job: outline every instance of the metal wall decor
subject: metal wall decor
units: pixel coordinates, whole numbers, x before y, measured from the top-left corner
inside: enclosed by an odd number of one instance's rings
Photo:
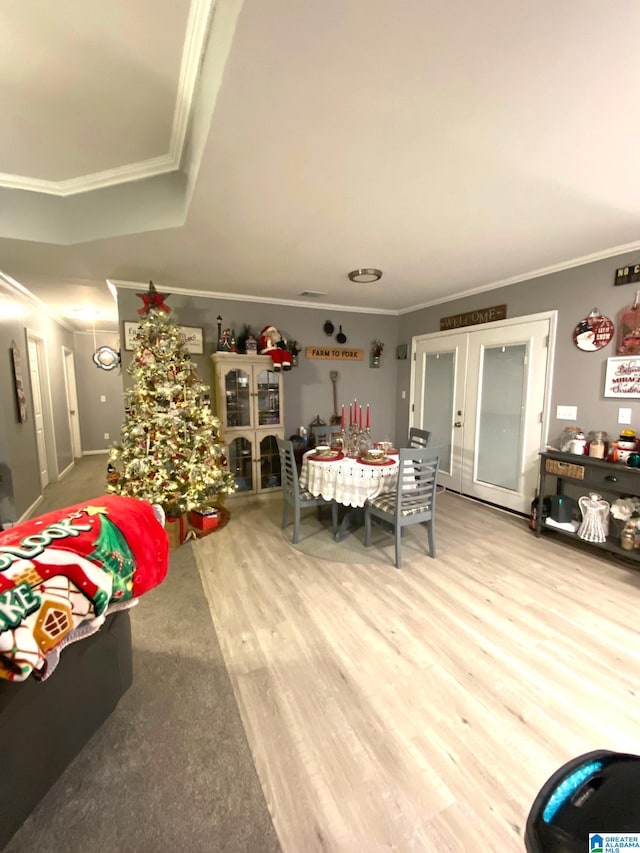
[[[573,332],[573,341],[578,348],[583,351],[597,351],[603,348],[612,340],[614,332],[614,323],[608,318],[603,316],[597,308],[594,308],[587,317],[584,318],[578,323]]]

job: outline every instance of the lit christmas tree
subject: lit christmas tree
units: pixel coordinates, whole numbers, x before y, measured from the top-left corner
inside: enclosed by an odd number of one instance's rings
[[[163,302],[168,294],[160,294],[150,281],[149,292],[140,295],[144,304],[138,311],[141,317],[133,359],[128,371],[135,381],[133,387],[125,392],[125,416],[120,439],[111,449],[107,491],[142,499],[162,506],[168,516],[177,516],[186,511],[203,508],[218,494],[235,492],[234,478],[228,471],[222,445],[218,444],[219,420],[212,414],[208,401],[209,388],[201,382],[175,321],[169,317],[170,308]]]

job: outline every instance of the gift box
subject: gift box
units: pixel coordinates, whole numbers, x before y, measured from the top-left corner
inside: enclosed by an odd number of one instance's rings
[[[185,512],[179,516],[175,517],[167,515],[165,519],[165,529],[168,536],[170,549],[175,549],[184,543],[188,530],[187,517]]]
[[[217,508],[208,508],[201,511],[192,511],[190,514],[190,522],[192,527],[197,530],[205,532],[215,529],[218,525],[218,512]]]

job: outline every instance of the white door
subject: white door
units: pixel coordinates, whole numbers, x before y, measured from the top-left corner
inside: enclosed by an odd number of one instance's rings
[[[67,404],[72,446],[72,452],[74,459],[78,458],[82,456],[78,408],[77,387],[73,351],[63,348],[63,358]]]
[[[441,333],[415,340],[413,424],[432,431],[431,443],[444,447],[439,483],[451,489],[503,507],[526,513],[535,494],[538,469],[538,452],[543,449],[546,435],[546,401],[549,391],[549,343],[555,316],[539,316],[483,326],[457,333]]]
[[[37,451],[41,485],[42,490],[48,485],[49,480],[44,423],[43,402],[41,375],[38,352],[38,343],[34,338],[28,337],[28,353],[35,426]]]

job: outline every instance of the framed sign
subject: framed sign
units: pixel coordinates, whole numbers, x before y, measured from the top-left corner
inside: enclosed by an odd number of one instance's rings
[[[631,398],[640,398],[640,356],[633,357],[613,357],[607,359],[604,394],[605,397]]]
[[[177,326],[184,339],[188,352],[192,354],[204,354],[203,328],[193,327]],[[138,322],[130,322],[124,321],[124,348],[127,352],[135,350],[137,343],[138,331],[140,327]]]
[[[13,339],[10,348],[11,352],[14,380],[14,384],[19,422],[24,424],[27,420],[27,414],[26,395],[23,381],[21,359],[19,348]]]
[[[340,360],[362,361],[364,358],[364,350],[360,349],[354,349],[334,347],[318,346],[307,346],[305,351],[307,359]]]

